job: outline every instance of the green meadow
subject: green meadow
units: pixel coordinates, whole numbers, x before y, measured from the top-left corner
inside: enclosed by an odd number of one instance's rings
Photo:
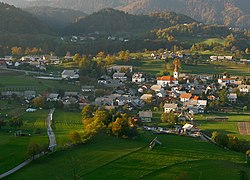
[[[250,174],[250,168],[245,165],[245,155],[227,150],[222,149],[217,146],[200,140],[187,137],[171,135],[158,135],[158,139],[163,143],[162,146],[156,146],[153,150],[149,150],[148,144],[155,136],[149,133],[141,132],[139,138],[134,140],[123,139],[119,139],[101,134],[91,140],[88,144],[77,146],[71,149],[59,151],[35,161],[20,171],[8,177],[7,179],[33,179],[34,177],[37,179],[73,179],[77,177],[84,179],[149,179],[153,178],[158,179],[176,179],[175,176],[181,176],[183,171],[192,179],[197,179],[198,171],[202,173],[204,178],[206,175],[210,174],[210,178],[216,179],[218,176],[224,179],[230,175],[236,179],[241,179],[238,173],[242,173],[249,178]],[[229,173],[220,174],[228,167],[238,167]],[[220,166],[220,161],[225,162]],[[195,168],[199,166],[197,170]]]

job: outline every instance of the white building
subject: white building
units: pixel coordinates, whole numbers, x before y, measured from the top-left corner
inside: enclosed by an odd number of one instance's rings
[[[165,103],[164,106],[164,112],[166,113],[170,113],[171,111],[175,112],[177,110],[178,106],[177,104],[171,103]]]
[[[237,94],[235,93],[231,93],[227,95],[228,101],[232,103],[236,103],[237,101]]]
[[[238,88],[240,92],[245,93],[250,93],[250,85],[239,85]]]
[[[135,73],[132,77],[132,82],[138,83],[145,82],[145,75],[144,77],[143,73]]]
[[[220,78],[219,80],[218,78],[218,83],[221,84],[233,84],[237,81],[236,80],[235,78]]]
[[[159,85],[163,87],[166,87],[167,85],[171,86],[179,84],[178,83],[178,79],[171,76],[161,76],[163,77],[158,77],[157,80],[157,85]]]

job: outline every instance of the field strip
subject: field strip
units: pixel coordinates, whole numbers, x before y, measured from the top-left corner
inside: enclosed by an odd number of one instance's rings
[[[157,174],[162,171],[164,171],[171,168],[172,167],[176,166],[177,165],[181,165],[187,163],[191,163],[195,162],[195,163],[204,161],[205,159],[201,160],[192,160],[179,162],[174,164],[168,165],[156,170],[144,175],[140,177],[140,179],[147,178],[149,178],[155,174]]]
[[[137,149],[134,151],[130,152],[115,159],[100,166],[96,168],[95,169],[88,172],[82,175],[83,176],[93,173],[93,172],[98,170],[99,169],[109,165],[110,164],[111,164],[116,161],[121,159],[130,155],[138,152],[148,147],[148,145],[141,147]]]
[[[241,135],[250,135],[250,122],[239,122],[238,125],[238,130]]]

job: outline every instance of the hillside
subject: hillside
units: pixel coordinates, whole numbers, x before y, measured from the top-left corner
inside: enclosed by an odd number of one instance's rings
[[[25,8],[24,10],[32,14],[41,20],[45,22],[51,27],[57,30],[59,30],[74,22],[83,17],[87,15],[86,14],[80,11],[73,10],[69,9],[56,8],[45,6],[41,6],[39,7],[33,7]]]
[[[22,10],[9,5],[8,4],[0,3],[0,17],[4,17],[5,18],[0,18],[0,33],[8,33],[27,34],[52,34],[51,29],[44,23],[32,15]]]
[[[7,178],[8,179],[31,179],[35,176],[37,180],[50,179],[137,179],[224,179],[228,179],[229,176],[233,179],[241,179],[241,174],[245,175],[245,177],[249,177],[250,173],[249,167],[243,165],[244,159],[244,155],[236,152],[225,150],[214,145],[197,139],[178,136],[166,135],[158,135],[158,137],[163,144],[162,146],[156,146],[153,150],[149,151],[148,144],[155,136],[142,137],[138,140],[127,140],[109,137],[104,135],[100,136],[90,142],[89,144],[78,146],[70,150],[58,151],[54,154],[48,156],[35,161],[29,166]]]
[[[206,23],[216,23],[223,24],[229,26],[250,27],[250,19],[249,0],[187,0],[123,0],[62,0],[33,0],[32,3],[28,3],[28,0],[1,0],[7,2],[8,2],[21,7],[26,6],[30,6],[30,4],[37,6],[49,6],[56,7],[73,9],[82,11],[88,13],[99,11],[101,9],[109,7],[118,9],[135,14],[146,14],[150,12],[159,11],[171,11],[184,14],[189,16],[199,21],[202,21]]]
[[[152,14],[151,16],[143,15],[133,15],[109,8],[107,8],[81,19],[77,22],[72,24],[65,29],[65,32],[71,34],[76,34],[87,33],[96,31],[108,33],[112,33],[135,32],[144,32],[158,28],[165,28],[176,24],[187,23],[191,23],[196,21],[185,16],[173,13],[164,14],[164,17],[157,14]]]
[[[173,11],[178,13],[182,13],[191,17],[197,20],[202,21],[206,23],[216,23],[223,24],[229,26],[238,26],[243,27],[250,26],[250,10],[245,6],[248,6],[248,0],[243,0],[239,1],[233,0],[187,0],[189,1],[183,0],[138,0],[123,7],[120,9],[128,12],[137,14],[150,12],[155,11]]]

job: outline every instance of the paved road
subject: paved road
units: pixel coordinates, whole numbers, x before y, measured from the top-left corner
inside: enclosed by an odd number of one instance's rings
[[[53,151],[57,145],[56,143],[56,139],[53,131],[51,127],[51,125],[53,118],[53,114],[55,110],[56,109],[51,109],[46,120],[47,127],[47,131],[50,143],[48,148]],[[39,154],[34,156],[34,159],[32,158],[30,158],[26,160],[14,168],[5,173],[4,173],[0,175],[0,179],[4,178],[5,177],[14,173],[19,170],[33,161],[33,160],[38,158],[44,155],[45,154]]]
[[[55,135],[51,126],[53,119],[53,114],[55,110],[56,109],[51,109],[49,114],[48,115],[48,116],[46,120],[47,128],[47,132],[49,139],[49,143],[50,141],[49,145],[49,149],[53,151],[57,145],[56,142],[56,140]]]

